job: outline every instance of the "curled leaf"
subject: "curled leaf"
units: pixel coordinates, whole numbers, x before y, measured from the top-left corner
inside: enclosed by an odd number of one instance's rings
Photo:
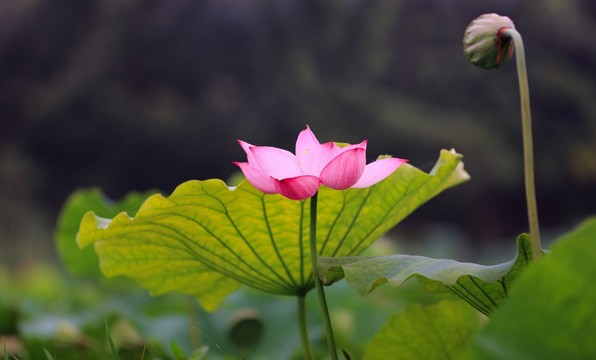
[[[345,277],[346,281],[357,289],[361,295],[366,295],[379,286],[387,282],[396,287],[412,277],[420,277],[426,282],[425,287],[433,286],[445,286],[484,314],[488,315],[507,298],[509,285],[528,264],[532,257],[530,241],[528,234],[523,234],[517,239],[518,250],[516,256],[512,260],[498,265],[488,266],[471,263],[459,262],[449,259],[435,259],[422,256],[402,255],[397,255],[373,257],[340,257],[336,258],[324,257],[319,257],[319,275],[324,284],[330,284]]]

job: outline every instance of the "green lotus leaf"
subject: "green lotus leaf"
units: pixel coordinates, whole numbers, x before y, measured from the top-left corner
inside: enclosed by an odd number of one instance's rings
[[[397,360],[424,359],[456,359],[464,350],[466,345],[472,341],[474,335],[480,330],[483,316],[462,301],[456,300],[445,300],[436,304],[425,306],[418,304],[410,305],[401,312],[392,316],[373,338],[366,349],[364,359],[393,359]]]
[[[263,194],[245,180],[235,188],[229,188],[220,180],[184,182],[167,198],[157,194],[146,200],[133,219],[123,212],[111,220],[98,217],[91,211],[82,220],[77,243],[82,248],[94,243],[102,271],[108,276],[123,274],[135,279],[155,295],[172,290],[195,295],[206,309],[214,309],[220,301],[242,284],[272,293],[292,295],[304,294],[314,286],[310,264],[309,243],[309,200],[294,201],[277,194]],[[453,151],[443,150],[435,167],[429,175],[408,164],[402,166],[387,179],[369,188],[338,191],[322,187],[319,192],[317,231],[320,254],[327,256],[351,256],[359,253],[422,204],[442,191],[468,179],[469,175],[464,171],[461,156]]]
[[[93,210],[98,216],[107,217],[112,217],[124,211],[133,217],[144,200],[157,191],[151,191],[144,193],[129,193],[122,200],[115,202],[109,199],[98,189],[83,189],[75,191],[68,199],[61,210],[54,235],[56,250],[66,269],[72,275],[100,275],[99,261],[97,256],[91,247],[82,250],[78,248],[75,241],[81,220],[86,212]]]
[[[575,229],[555,241],[547,256],[535,263],[522,274],[511,289],[509,299],[494,315],[489,323],[478,335],[462,359],[505,359],[518,360],[569,359],[593,359],[596,355],[596,289],[593,282],[596,277],[596,217],[592,217],[581,224]]]
[[[388,282],[393,286],[399,286],[411,277],[418,277],[423,283],[424,287],[428,290],[436,291],[441,288],[447,288],[484,314],[489,315],[502,303],[506,300],[509,286],[528,265],[532,258],[530,239],[527,234],[521,234],[517,240],[518,250],[516,256],[510,261],[497,265],[487,266],[471,263],[458,262],[450,259],[435,259],[422,256],[398,255],[371,257],[319,257],[319,275],[323,283],[328,285],[345,277],[347,282],[357,288],[361,295],[366,295],[382,284]]]

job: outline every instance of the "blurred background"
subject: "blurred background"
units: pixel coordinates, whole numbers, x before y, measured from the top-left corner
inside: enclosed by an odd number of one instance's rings
[[[407,250],[430,256],[437,255],[417,248],[416,244],[454,244],[455,258],[470,260],[493,245],[510,242],[507,259],[514,253],[514,237],[527,230],[517,76],[513,60],[498,70],[485,71],[470,65],[463,55],[462,39],[466,26],[481,13],[494,12],[511,17],[524,38],[529,69],[535,143],[537,193],[541,225],[546,240],[571,227],[596,209],[596,2],[587,0],[497,1],[433,0],[406,1],[384,0],[180,0],[176,1],[136,0],[0,0],[0,262],[12,267],[32,259],[54,261],[53,231],[60,208],[72,192],[81,187],[98,187],[115,200],[130,192],[158,189],[166,195],[187,179],[229,178],[237,169],[231,162],[246,159],[235,139],[292,149],[298,132],[308,123],[321,141],[358,142],[367,138],[369,162],[381,153],[409,159],[411,164],[429,172],[443,147],[461,152],[473,180],[443,193],[410,216],[390,234]]]

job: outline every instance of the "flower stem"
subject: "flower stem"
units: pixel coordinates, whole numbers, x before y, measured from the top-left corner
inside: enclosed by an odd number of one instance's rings
[[[313,275],[321,309],[325,326],[328,346],[331,357],[334,360],[338,360],[331,322],[326,301],[323,287],[318,274],[318,255],[316,239],[317,206],[318,192],[311,197],[310,216],[310,254],[311,258]]]
[[[201,347],[202,343],[201,336],[199,331],[200,327],[197,303],[196,299],[192,297],[187,298],[189,302],[188,306],[189,328],[189,332],[190,342],[193,349],[197,349]]]
[[[508,37],[512,38],[515,46],[516,60],[520,92],[522,123],[524,157],[525,179],[526,198],[533,258],[537,260],[542,257],[542,249],[540,239],[538,216],[536,201],[534,177],[534,169],[531,120],[529,91],[523,42],[521,35],[514,29],[509,28],[504,30],[503,34]]]
[[[309,339],[306,320],[305,295],[299,295],[298,298],[299,324],[300,336],[305,360],[312,360],[314,359]]]

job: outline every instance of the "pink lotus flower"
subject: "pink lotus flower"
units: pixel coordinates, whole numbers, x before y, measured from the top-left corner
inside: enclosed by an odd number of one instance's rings
[[[296,144],[295,154],[279,148],[263,146],[255,146],[240,140],[238,141],[247,154],[248,162],[235,162],[240,168],[250,183],[262,192],[270,194],[278,193],[290,199],[299,200],[308,198],[314,195],[321,185],[338,190],[344,190],[350,188],[363,188],[371,186],[391,175],[396,169],[408,160],[393,158],[385,158],[366,165],[366,140],[359,144],[342,147],[332,142],[320,144],[312,131],[308,127],[299,134]]]

